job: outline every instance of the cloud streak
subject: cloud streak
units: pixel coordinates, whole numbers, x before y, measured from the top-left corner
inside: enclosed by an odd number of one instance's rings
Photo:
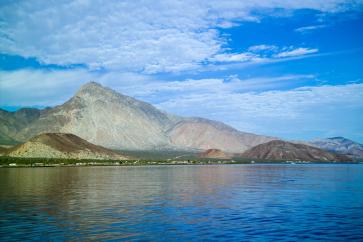
[[[315,30],[327,27],[327,25],[314,25],[310,26],[306,26],[295,29],[296,32],[298,32],[302,34],[309,33]]]
[[[311,54],[318,52],[318,49],[305,48],[299,47],[301,48],[292,49],[275,54],[274,57],[280,58],[293,57],[301,56]]]

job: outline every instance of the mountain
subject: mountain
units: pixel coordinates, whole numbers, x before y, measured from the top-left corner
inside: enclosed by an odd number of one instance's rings
[[[28,115],[21,115],[16,112],[0,111],[0,119],[6,124],[0,131],[0,139],[12,142],[23,142],[39,134],[52,132],[72,133],[92,143],[113,149],[134,150],[176,150],[202,150],[212,148],[224,150],[231,152],[242,152],[251,147],[274,139],[274,138],[241,132],[224,124],[210,120],[198,118],[185,118],[164,112],[145,102],[121,94],[99,84],[92,82],[83,85],[73,97],[62,105],[42,110],[30,110]]]
[[[113,151],[100,146],[95,145],[84,140],[77,136],[72,134],[60,133],[45,133],[37,136],[22,144],[16,146],[8,150],[5,154],[10,157],[43,158],[62,158],[85,159],[105,159],[124,160],[130,158],[120,154]]]
[[[258,145],[248,150],[242,154],[243,157],[255,159],[276,160],[306,161],[352,161],[349,157],[328,152],[315,147],[302,144],[298,144],[279,140],[275,140],[262,144]]]
[[[0,144],[9,144],[11,145],[20,143],[15,138],[16,134],[20,131],[26,127],[35,120],[39,118],[41,111],[37,109],[33,108],[22,108],[15,112],[10,112],[0,109]]]
[[[317,140],[310,142],[311,144],[324,150],[330,151],[335,153],[347,155],[356,158],[363,158],[363,145],[343,137],[331,137],[333,138],[329,138]]]
[[[190,119],[185,119],[177,123],[168,133],[171,143],[179,147],[196,148],[205,150],[210,149],[219,149],[228,152],[239,152],[244,151],[259,144],[274,140],[274,138],[241,132],[220,122],[218,122],[200,118],[188,118]]]
[[[216,149],[209,149],[199,154],[199,158],[204,158],[221,159],[231,159],[233,155],[234,154],[223,152],[222,150]]]

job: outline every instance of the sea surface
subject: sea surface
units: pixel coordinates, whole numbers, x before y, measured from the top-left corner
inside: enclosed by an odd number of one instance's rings
[[[0,168],[0,241],[20,240],[53,241],[71,240],[76,241],[102,240],[165,241],[270,241],[274,240],[285,241],[312,240],[335,241],[363,241],[363,164],[303,164],[299,165],[279,164],[254,164],[248,165],[152,166],[128,167],[68,167],[46,168]]]

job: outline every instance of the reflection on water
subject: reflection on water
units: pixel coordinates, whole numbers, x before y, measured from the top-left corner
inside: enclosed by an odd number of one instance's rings
[[[91,239],[106,240],[110,239],[141,240],[249,240],[254,239],[271,240],[277,238],[288,240],[311,239],[338,240],[358,240],[363,238],[363,165],[322,165],[312,164],[310,165],[250,165],[182,166],[122,167],[96,167],[32,168],[0,169],[0,240],[4,241],[29,239],[38,240],[87,240]]]

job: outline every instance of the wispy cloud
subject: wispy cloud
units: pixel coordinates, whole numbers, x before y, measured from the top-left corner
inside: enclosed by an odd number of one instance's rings
[[[142,74],[119,72],[90,72],[83,69],[63,70],[54,71],[48,70],[37,70],[26,69],[15,71],[0,71],[0,88],[1,92],[0,101],[0,105],[4,106],[35,105],[54,105],[59,104],[67,100],[83,83],[91,81],[96,81],[113,88],[123,93],[155,103],[181,94],[185,95],[208,92],[213,93],[224,93],[252,91],[271,89],[282,87],[290,82],[295,82],[308,79],[314,79],[315,75],[287,75],[272,77],[267,76],[244,79],[240,79],[234,75],[229,76],[224,79],[216,78],[203,79],[171,80],[164,81],[156,79],[151,76]]]
[[[275,54],[274,57],[280,58],[293,57],[305,55],[314,53],[318,52],[318,49],[305,48],[301,47],[300,48],[292,49]]]
[[[249,52],[245,52],[243,53],[230,53],[218,54],[209,59],[210,61],[215,62],[257,62],[262,61],[262,58],[255,54]]]
[[[197,2],[188,0],[178,1],[174,0],[164,1],[76,1],[58,1],[52,2],[37,0],[31,1],[10,1],[0,6],[0,13],[2,20],[0,36],[0,52],[28,57],[35,57],[43,63],[64,65],[73,64],[84,64],[93,69],[105,68],[114,70],[133,71],[146,73],[177,72],[196,68],[204,62],[216,56],[229,60],[239,59],[244,60],[239,52],[234,56],[225,52],[222,47],[227,42],[217,28],[227,28],[235,26],[244,21],[257,21],[267,15],[274,15],[274,9],[289,11],[299,9],[312,9],[324,12],[334,12],[350,10],[354,5],[348,5],[349,1],[338,0],[296,1],[269,0],[259,1],[241,1],[237,0],[223,1],[214,0]],[[271,11],[256,11],[267,9]]]
[[[298,47],[290,46],[279,47],[274,45],[268,45],[265,44],[261,45],[257,45],[249,47],[246,52],[236,53],[230,53],[216,54],[208,60],[213,64],[223,64],[236,63],[249,65],[254,64],[264,64],[283,60],[288,61],[288,60],[305,57],[310,54],[317,53],[319,50],[315,48]],[[216,66],[217,69],[221,66]]]
[[[248,49],[248,51],[253,52],[270,51],[274,51],[278,50],[278,47],[274,45],[270,45],[262,44],[263,45],[258,45],[250,46]]]
[[[295,29],[295,31],[303,34],[312,32],[313,31],[317,29],[319,29],[327,27],[327,25],[314,25],[310,26],[306,26],[298,28]]]
[[[175,111],[179,114],[183,115],[200,116],[222,121],[242,130],[257,133],[266,134],[293,139],[298,139],[320,137],[328,137],[332,135],[344,135],[361,139],[363,135],[361,127],[363,108],[363,84],[350,84],[346,85],[332,86],[331,85],[312,87],[305,87],[282,91],[248,92],[231,92],[227,93],[217,92],[202,92],[192,93],[178,97],[171,98],[159,104],[158,107],[168,111]],[[340,114],[344,112],[345,116]]]

